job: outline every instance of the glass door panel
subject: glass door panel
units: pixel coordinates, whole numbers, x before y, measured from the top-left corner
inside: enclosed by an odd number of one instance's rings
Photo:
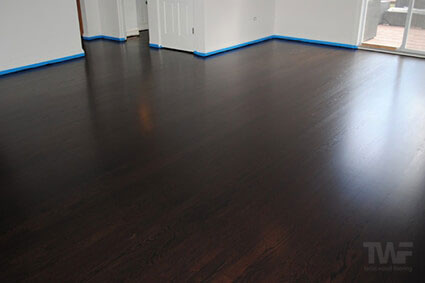
[[[410,0],[366,0],[367,4],[363,40],[363,46],[367,47],[388,49],[391,50],[396,50],[403,46],[403,39],[409,8]]]
[[[425,0],[414,0],[411,18],[410,27],[408,31],[406,43],[405,48],[409,50],[425,52]]]

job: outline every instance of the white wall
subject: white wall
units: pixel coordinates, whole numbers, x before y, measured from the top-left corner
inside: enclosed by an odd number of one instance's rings
[[[149,32],[149,36],[150,44],[154,44],[161,45],[160,35],[160,31],[159,10],[159,1],[157,0],[148,0],[148,12]],[[199,2],[203,1],[205,0],[199,0]]]
[[[1,0],[0,5],[0,71],[6,70],[65,57],[83,53],[79,28],[77,6],[75,0],[45,0],[41,1],[27,0]]]
[[[358,44],[358,37],[362,0],[276,0],[275,17],[275,34],[279,35],[309,39],[354,45]]]
[[[200,34],[204,36],[205,48],[200,52],[209,52],[240,44],[272,35],[278,35],[338,43],[353,45],[358,45],[358,38],[362,5],[362,0],[235,0],[203,0],[204,29]],[[255,16],[257,20],[253,21]]]
[[[205,24],[206,23],[205,18],[205,0],[201,0],[197,1],[195,0],[194,7],[195,14],[194,17],[195,38],[194,39],[194,50],[197,51],[201,52],[205,52],[206,48]]]
[[[202,52],[208,52],[247,42],[269,36],[273,34],[275,0],[205,0],[204,12],[205,30],[205,48]]]
[[[126,32],[125,23],[124,19],[123,0],[102,0],[99,2],[100,6],[100,14],[102,30],[103,35],[119,38],[126,38]]]
[[[81,6],[81,10],[83,22],[84,30],[84,36],[89,37],[93,36],[102,35],[102,30],[100,16],[99,0],[80,0]]]
[[[84,37],[90,37],[103,35],[118,38],[126,39],[126,29],[124,9],[124,0],[81,0],[81,5],[83,17],[84,33]]]
[[[129,36],[139,35],[138,16],[139,14],[137,10],[138,10],[138,5],[135,0],[123,0],[123,6],[125,18],[126,35]]]
[[[136,4],[138,25],[139,30],[144,30],[148,29],[148,7],[146,3],[146,0],[136,0]]]
[[[353,45],[359,45],[358,39],[362,6],[362,0],[195,0],[195,50],[204,53],[210,52],[273,35],[278,35]],[[158,0],[149,0],[150,43],[161,44],[160,32],[160,22],[158,18]]]

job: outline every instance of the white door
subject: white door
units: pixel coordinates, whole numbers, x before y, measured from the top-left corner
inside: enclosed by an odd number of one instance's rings
[[[193,27],[194,19],[193,0],[160,0],[159,2],[161,33],[161,45],[164,47],[187,51],[194,51],[194,31]]]
[[[147,30],[148,28],[148,1],[146,0],[137,0],[137,12],[138,24],[139,30]]]

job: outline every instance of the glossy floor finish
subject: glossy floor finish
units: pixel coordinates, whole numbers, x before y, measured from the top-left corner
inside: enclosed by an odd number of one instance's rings
[[[324,282],[394,282],[423,281],[425,255],[425,60],[391,55],[275,40],[205,59],[181,52],[149,49],[145,32],[141,38],[133,38],[124,44],[106,41],[85,42],[86,58],[0,78],[0,251],[0,281],[74,282],[79,281],[104,282],[114,281],[157,282],[177,281]],[[402,266],[413,271],[370,271],[381,266],[376,255],[374,265],[368,263],[367,242],[393,243],[396,251],[413,251]],[[413,249],[398,248],[399,242],[413,242]]]

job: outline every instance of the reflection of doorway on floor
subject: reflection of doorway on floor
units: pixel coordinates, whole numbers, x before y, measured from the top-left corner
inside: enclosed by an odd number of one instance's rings
[[[148,29],[148,19],[147,0],[124,0],[124,9],[125,21],[126,33],[127,37],[138,36],[140,31]]]

